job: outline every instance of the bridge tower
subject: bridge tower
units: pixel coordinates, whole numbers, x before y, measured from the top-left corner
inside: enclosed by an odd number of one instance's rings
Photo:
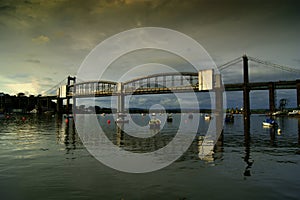
[[[269,86],[269,108],[270,112],[273,112],[271,113],[275,112],[276,107],[275,104],[275,86],[274,82],[270,82],[268,88]]]
[[[248,58],[245,54],[243,57],[243,76],[244,80],[243,85],[243,108],[244,128],[245,141],[250,141],[250,97],[249,92],[250,94],[249,83],[249,79],[248,62]]]
[[[299,108],[300,106],[300,81],[298,78],[296,81],[296,87],[297,101],[297,108]]]
[[[70,90],[71,86],[73,86],[76,82],[76,77],[74,76],[75,77],[68,76],[67,81],[67,93],[66,97],[67,101],[66,108],[66,113],[69,114],[70,108],[70,100],[72,97],[68,94],[70,94]],[[73,98],[73,104],[77,101],[75,100],[77,99]],[[71,83],[72,80],[72,85]]]
[[[215,74],[215,84],[213,90],[214,88],[215,94],[215,106],[216,124],[216,131],[218,135],[218,142],[220,142],[220,144],[223,144],[223,137],[224,139],[223,130],[223,116],[224,112],[223,97],[223,93],[225,90],[223,85],[222,84],[222,78],[221,74]]]
[[[245,54],[243,57],[243,74],[244,78],[243,87],[243,99],[244,119],[245,119],[249,118],[250,112],[250,99],[249,92],[250,94],[249,83],[249,79],[248,62],[248,58]]]
[[[66,105],[66,112],[68,115],[70,108],[70,98],[72,98],[72,95],[70,95],[70,88],[74,85],[76,81],[76,77],[67,76],[67,85],[64,85],[59,88],[58,87],[57,98],[57,103],[56,112],[58,113],[62,113],[63,111],[63,101],[65,98],[67,102]],[[74,99],[73,102],[74,104]]]

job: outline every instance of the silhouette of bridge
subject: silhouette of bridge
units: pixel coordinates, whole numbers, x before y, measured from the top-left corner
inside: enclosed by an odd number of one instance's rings
[[[76,77],[67,77],[67,83],[64,90],[61,86],[62,82],[51,88],[48,92],[54,89],[59,90],[56,95],[46,95],[48,98],[57,99],[58,110],[60,109],[63,99],[67,99],[67,107],[70,99],[93,97],[118,96],[118,111],[121,112],[124,110],[124,97],[127,95],[160,94],[179,92],[207,92],[210,90],[199,90],[199,76],[198,72],[180,72],[176,73],[167,73],[153,74],[137,78],[123,82],[119,82],[100,80],[81,82],[76,83]],[[255,90],[269,90],[269,108],[271,112],[275,112],[275,91],[278,89],[296,89],[297,93],[297,106],[300,105],[300,79],[292,80],[285,80],[258,82],[249,82],[249,67],[248,62],[250,61],[254,63],[295,74],[300,74],[300,70],[294,68],[273,63],[261,60],[260,59],[244,55],[244,56],[234,59],[218,67],[218,70],[221,72],[230,67],[239,63],[242,63],[243,75],[243,82],[239,83],[226,83],[223,87],[220,85],[221,77],[214,77],[213,88],[219,87],[226,91],[243,91],[243,105],[245,117],[250,115],[250,99],[249,92]],[[64,93],[62,96],[62,89]]]

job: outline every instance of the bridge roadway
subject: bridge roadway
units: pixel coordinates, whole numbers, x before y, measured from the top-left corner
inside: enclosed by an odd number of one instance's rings
[[[174,87],[168,87],[170,88],[163,87],[149,88],[125,89],[125,95],[131,94],[135,95],[150,94],[157,94],[177,92],[208,92],[208,90],[200,91],[198,89],[198,85],[186,85],[188,86]],[[270,90],[274,84],[274,89],[297,89],[297,84],[300,84],[300,79],[299,81],[295,80],[296,81],[288,81],[266,82],[256,82],[247,84],[250,90]],[[74,97],[86,97],[95,96],[95,97],[112,96],[117,95],[115,88],[114,90],[107,89],[105,90],[98,90],[81,92],[77,93]],[[225,91],[243,91],[243,83],[233,83],[231,84],[224,84]],[[45,96],[41,96],[40,98],[44,99],[48,98],[52,99],[56,99],[58,95],[49,95]],[[72,89],[68,93],[67,97],[73,97],[73,92]],[[98,81],[93,82],[89,82],[87,83],[102,83]],[[74,88],[74,85],[70,85],[70,88]],[[86,84],[86,82],[79,84]]]
[[[157,74],[139,78],[135,79],[122,83],[122,91],[124,95],[159,94],[177,92],[208,92],[208,90],[199,91],[198,86],[198,73],[183,73],[179,74],[171,73],[167,73],[165,74]],[[75,83],[75,94],[74,91],[74,85],[70,85],[69,91],[67,96],[70,97],[82,98],[92,96],[98,97],[107,96],[113,96],[119,94],[118,89],[118,83],[110,81],[91,81],[87,82]],[[261,82],[247,83],[247,87],[251,90],[270,90],[268,91],[279,89],[295,89],[300,90],[300,80],[294,80],[292,81]],[[245,84],[243,83],[232,83],[228,84],[224,84],[225,91],[243,91]]]
[[[203,77],[198,81],[198,73],[193,73],[189,72],[183,73],[168,73],[156,74],[135,79],[120,83],[109,81],[93,81],[76,83],[76,77],[68,77],[67,92],[66,96],[63,97],[67,99],[67,105],[69,105],[69,100],[72,98],[77,99],[75,98],[110,96],[114,95],[118,97],[118,110],[123,111],[124,100],[126,95],[159,94],[175,92],[208,92],[206,91],[199,91],[198,86],[208,88],[214,88],[214,91],[219,98],[216,99],[223,99],[221,97],[223,89],[226,91],[243,91],[244,125],[245,131],[249,125],[250,127],[250,90],[269,90],[269,107],[271,112],[275,112],[275,89],[296,89],[297,101],[297,106],[300,106],[300,79],[292,81],[259,82],[249,82],[249,74],[248,59],[247,55],[243,55],[243,56],[233,60],[219,67],[219,70],[223,70],[234,64],[236,64],[242,60],[243,64],[243,83],[235,83],[225,84],[222,88],[220,85],[221,75],[217,74],[213,77],[214,81],[212,81],[213,85],[208,87],[203,82]],[[295,69],[259,60],[255,58],[249,57],[251,61],[294,73],[300,73],[300,71]],[[59,108],[62,103],[62,98],[57,97]],[[200,72],[203,76],[205,70]],[[74,84],[70,84],[72,80]],[[76,105],[76,99],[74,102]],[[215,105],[220,104],[220,102]]]
[[[130,80],[126,82],[120,83],[109,81],[93,81],[77,83],[69,86],[67,96],[67,98],[82,98],[89,97],[118,96],[118,102],[123,102],[126,95],[160,94],[172,93],[197,92],[208,92],[208,90],[199,91],[198,82],[198,73],[187,73],[175,73],[155,74]],[[275,111],[275,89],[296,89],[297,95],[297,105],[300,105],[300,80],[288,81],[264,82],[251,82],[246,81],[243,83],[237,83],[225,84],[221,88],[216,74],[213,83],[213,87],[220,91],[219,89],[227,91],[243,91],[245,106],[250,106],[249,92],[255,90],[269,90],[269,106],[271,112]],[[123,103],[119,103],[119,105],[123,105]]]
[[[117,96],[120,98],[120,102],[124,102],[124,96],[129,95],[158,94],[192,92],[208,92],[208,90],[199,91],[198,86],[198,73],[191,73],[187,72],[185,73],[173,73],[155,74],[130,80],[126,82],[120,83],[109,81],[93,81],[77,83],[69,86],[67,95],[67,99],[74,98],[96,97],[111,96]],[[217,86],[219,81],[217,81],[217,75],[215,75],[213,83],[215,88],[225,89],[225,91],[243,91],[243,95],[248,94],[243,100],[250,105],[249,92],[255,90],[269,90],[269,106],[271,112],[275,111],[275,89],[296,89],[297,101],[297,105],[300,105],[300,80],[267,82],[253,82],[251,83],[247,81],[243,83],[236,83],[224,84],[224,87]]]

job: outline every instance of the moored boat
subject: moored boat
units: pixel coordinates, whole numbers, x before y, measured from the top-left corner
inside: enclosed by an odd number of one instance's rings
[[[149,121],[149,125],[150,129],[159,129],[161,124],[161,121],[158,119],[152,119]]]
[[[234,121],[234,115],[232,114],[226,114],[225,118],[225,122],[228,123],[233,123]]]
[[[274,113],[273,111],[272,116],[283,116],[287,114],[287,112],[285,111],[277,111],[275,112]]]
[[[266,127],[272,127],[277,125],[276,121],[272,119],[268,118],[262,122],[263,126]]]
[[[211,119],[211,115],[207,114],[205,114],[204,119],[206,120],[210,120]]]
[[[171,113],[167,115],[167,122],[172,122],[173,121],[173,117]]]
[[[290,112],[288,112],[288,116],[295,116],[300,115],[300,110],[294,110]]]
[[[129,122],[128,118],[127,120],[121,117],[118,117],[115,122],[118,123],[129,123]]]
[[[117,117],[126,117],[128,115],[125,113],[117,113]]]

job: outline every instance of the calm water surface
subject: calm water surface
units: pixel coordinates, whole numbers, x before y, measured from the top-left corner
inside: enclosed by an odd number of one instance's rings
[[[198,136],[187,152],[173,164],[161,170],[144,174],[129,174],[110,169],[91,156],[82,144],[80,139],[74,128],[72,119],[67,125],[63,118],[48,116],[31,116],[23,123],[20,118],[8,121],[2,120],[0,124],[0,190],[1,200],[12,199],[32,200],[37,199],[201,199],[300,199],[300,149],[299,132],[300,124],[297,118],[277,118],[282,132],[280,136],[275,129],[263,128],[261,123],[266,117],[252,114],[251,119],[250,139],[245,139],[243,125],[242,116],[236,115],[234,124],[225,124],[224,131],[224,140],[216,146],[214,155],[203,160],[198,158]],[[113,119],[110,115],[98,116],[100,124],[107,130],[107,134],[114,144],[124,146],[127,150],[138,151],[169,142],[176,127],[176,115],[172,123],[166,124],[161,134],[160,141],[154,141],[146,146],[142,143],[137,146],[133,138],[128,137],[122,138],[114,137],[117,135],[114,123],[106,124],[107,119]],[[209,123],[202,120],[199,134],[205,133]],[[146,123],[139,114],[134,119],[139,123]]]

